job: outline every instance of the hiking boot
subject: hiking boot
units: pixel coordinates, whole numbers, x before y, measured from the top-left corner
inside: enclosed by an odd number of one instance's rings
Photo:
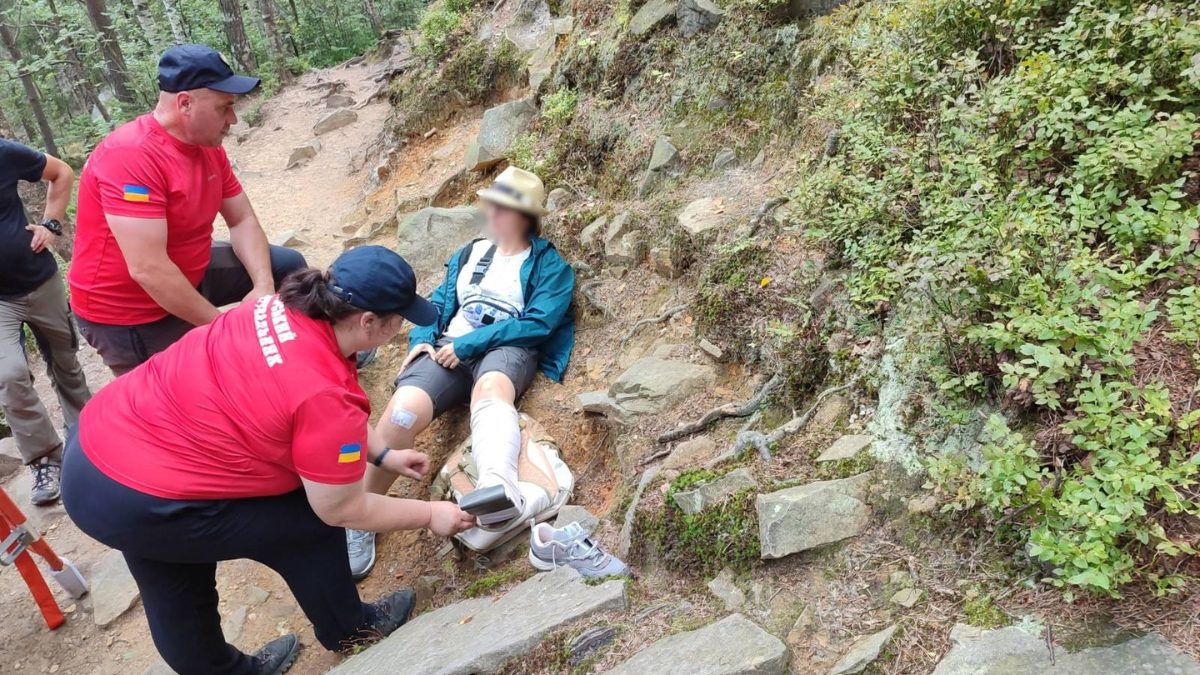
[[[355,582],[360,581],[369,575],[376,563],[376,533],[367,531],[347,528],[346,532],[347,546],[352,577]]]
[[[356,355],[356,361],[357,369],[361,370],[375,361],[379,350],[376,348],[371,350],[359,351]]]
[[[33,486],[31,494],[31,500],[32,504],[40,506],[52,504],[60,499],[60,486],[61,466],[52,462],[47,458],[43,458],[30,465],[30,469],[33,475]]]
[[[416,595],[413,589],[403,589],[372,604],[376,617],[374,622],[366,630],[374,641],[386,638],[407,622],[415,608],[416,600]]]
[[[270,642],[258,650],[254,656],[258,664],[258,675],[281,675],[288,671],[297,658],[299,647],[298,638],[293,634],[288,634]]]
[[[589,536],[589,532],[577,523],[571,523],[558,530],[545,522],[532,527],[529,560],[534,568],[540,571],[551,571],[566,564],[579,571],[584,577],[601,578],[612,576],[629,576],[629,570],[624,562],[601,549]]]

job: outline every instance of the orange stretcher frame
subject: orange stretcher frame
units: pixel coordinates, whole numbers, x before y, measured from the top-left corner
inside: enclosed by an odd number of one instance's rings
[[[11,559],[29,588],[49,628],[53,631],[65,623],[65,619],[46,581],[30,553],[34,552],[44,559],[53,571],[59,572],[64,569],[63,561],[32,526],[27,526],[25,516],[4,490],[0,487],[0,540],[6,543],[0,553],[6,560]]]

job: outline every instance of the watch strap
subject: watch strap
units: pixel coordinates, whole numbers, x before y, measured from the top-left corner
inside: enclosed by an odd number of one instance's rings
[[[384,457],[391,451],[391,447],[385,447],[382,451],[372,462],[376,467],[381,467]]]

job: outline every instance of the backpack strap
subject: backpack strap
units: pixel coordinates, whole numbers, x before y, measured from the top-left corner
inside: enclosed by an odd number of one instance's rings
[[[480,284],[485,276],[494,258],[497,248],[493,242],[483,256],[477,263],[470,279],[470,285],[475,286]]]

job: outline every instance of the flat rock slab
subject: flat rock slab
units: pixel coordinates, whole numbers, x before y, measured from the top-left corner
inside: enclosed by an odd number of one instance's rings
[[[656,414],[668,409],[692,394],[712,385],[717,375],[711,366],[651,357],[645,357],[633,363],[610,387],[609,396],[624,410],[633,414]]]
[[[137,585],[130,572],[120,551],[110,550],[101,557],[93,566],[90,573],[90,595],[92,602],[94,622],[101,627],[106,627],[131,608],[140,597]]]
[[[720,227],[726,218],[721,199],[703,198],[689,203],[677,217],[678,224],[685,230],[694,236]]]
[[[577,523],[584,529],[590,532],[594,532],[599,525],[599,518],[588,511],[582,506],[574,505],[565,505],[559,512],[554,523],[554,528],[561,528],[573,522]]]
[[[846,479],[816,482],[757,496],[757,505],[762,559],[775,559],[832,543],[858,535],[869,523],[871,511],[865,502],[867,484],[870,477],[870,472]]]
[[[329,113],[321,118],[313,127],[313,131],[314,135],[319,136],[350,125],[358,121],[358,117],[357,113],[350,109],[342,108]]]
[[[829,675],[853,675],[860,673],[878,658],[882,649],[890,641],[897,629],[896,625],[892,625],[879,632],[864,637],[855,642],[848,651],[829,672]]]
[[[493,107],[484,113],[477,136],[472,140],[467,149],[465,160],[465,168],[481,171],[503,160],[511,144],[521,135],[537,113],[537,108],[530,99],[522,99]]]
[[[744,606],[746,599],[744,592],[737,586],[733,573],[729,568],[724,568],[721,573],[707,584],[708,589],[719,599],[723,602],[725,609],[729,611],[739,610]]]
[[[635,36],[640,36],[648,32],[676,13],[677,4],[676,0],[651,0],[643,5],[630,21],[628,28],[630,33]]]
[[[716,455],[717,445],[709,436],[700,436],[681,443],[673,449],[671,453],[664,461],[662,465],[663,469],[682,469],[701,464]]]
[[[754,478],[751,470],[747,466],[732,471],[708,483],[691,490],[681,491],[676,492],[673,496],[675,503],[685,514],[692,515],[696,514],[723,501],[733,495],[744,490],[757,486],[757,482]]]
[[[931,675],[1200,675],[1200,664],[1179,652],[1160,635],[1152,634],[1112,646],[1089,648],[1072,654],[1056,648],[1053,665],[1043,637],[1012,627],[989,631],[959,623],[951,632],[952,648]]]
[[[625,582],[616,580],[589,587],[573,568],[563,567],[553,572],[536,575],[500,597],[467,600],[420,616],[389,637],[331,670],[329,675],[467,675],[496,672],[510,659],[536,647],[545,635],[568,623],[601,611],[626,609]]]
[[[763,630],[741,614],[734,614],[707,627],[666,637],[653,644],[614,669],[607,671],[607,675],[781,675],[786,672],[788,663],[788,650],[782,641]]]
[[[860,452],[870,446],[875,437],[868,435],[847,435],[840,438],[817,458],[817,462],[839,461],[853,458]]]

